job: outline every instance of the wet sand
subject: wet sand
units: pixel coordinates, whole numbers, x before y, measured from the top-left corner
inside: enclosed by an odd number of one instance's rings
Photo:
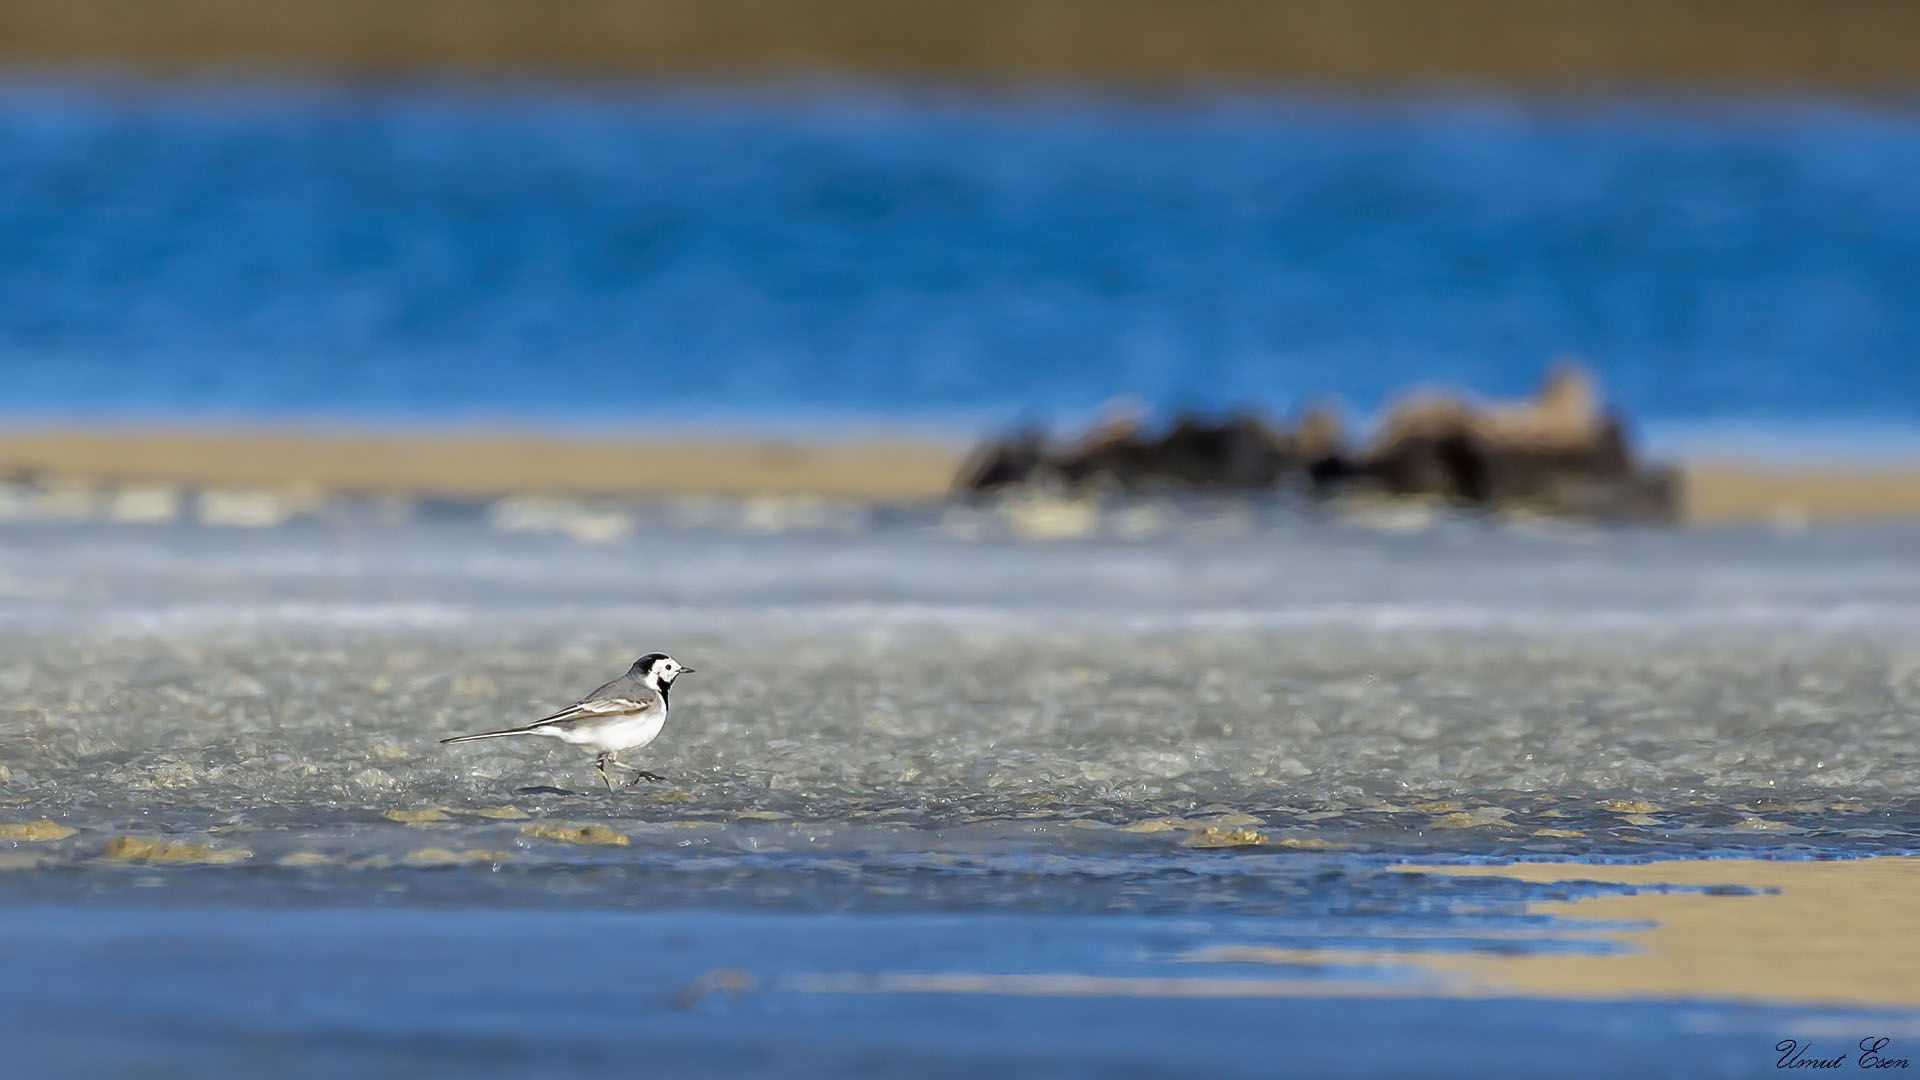
[[[352,494],[486,496],[520,494],[621,495],[808,495],[878,501],[931,502],[944,497],[968,450],[959,441],[751,441],[744,439],[560,439],[523,434],[347,435],[245,431],[102,431],[43,429],[0,431],[0,472],[58,485],[171,484],[194,488],[269,488]],[[1788,528],[1811,522],[1920,517],[1920,470],[1910,466],[1791,468],[1713,461],[1685,466],[1686,519],[1691,522],[1764,521]]]
[[[1536,862],[1497,866],[1402,866],[1402,871],[1451,877],[1501,878],[1573,891],[1607,885],[1627,886],[1626,891],[1527,902],[1525,914],[1552,920],[1533,933],[1514,936],[1509,950],[1457,951],[1382,938],[1374,949],[1310,949],[1223,945],[1199,949],[1185,957],[1189,962],[1368,966],[1438,976],[1438,981],[1417,980],[1418,992],[1463,997],[1521,997],[1584,1000],[1703,1000],[1866,1008],[1920,1008],[1920,911],[1909,900],[1920,885],[1920,856],[1817,861],[1746,859],[1677,860],[1631,865]],[[1590,943],[1614,948],[1576,951],[1545,948],[1551,944]],[[1348,992],[1379,995],[1380,983],[1358,981]]]
[[[1772,861],[1748,859],[1668,862],[1633,866],[1522,864],[1504,867],[1447,868],[1441,873],[1494,875],[1535,883],[1599,882],[1627,884],[1644,891],[1529,904],[1529,913],[1608,926],[1603,936],[1628,947],[1612,955],[1478,955],[1423,959],[1425,967],[1467,976],[1476,992],[1593,999],[1698,998],[1833,1005],[1920,1007],[1920,907],[1911,902],[1920,883],[1920,856],[1832,861]]]

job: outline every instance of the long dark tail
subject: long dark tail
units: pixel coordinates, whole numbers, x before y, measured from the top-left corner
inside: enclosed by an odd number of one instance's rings
[[[531,728],[509,729],[457,736],[440,740],[442,744],[456,743],[511,736],[531,734]]]

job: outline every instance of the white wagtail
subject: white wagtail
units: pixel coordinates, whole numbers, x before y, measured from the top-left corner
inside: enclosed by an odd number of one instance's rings
[[[443,744],[522,735],[549,736],[599,751],[594,766],[612,794],[613,786],[606,770],[608,765],[634,773],[636,780],[663,781],[659,775],[618,762],[617,753],[644,747],[659,737],[668,714],[670,686],[679,675],[693,672],[662,652],[639,657],[624,675],[603,685],[570,706],[525,726],[447,738]]]

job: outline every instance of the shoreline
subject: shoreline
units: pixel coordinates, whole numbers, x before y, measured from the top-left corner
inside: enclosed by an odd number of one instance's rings
[[[283,432],[152,428],[131,430],[41,429],[0,430],[0,475],[55,486],[166,484],[197,488],[264,488],[372,495],[506,496],[510,495],[715,496],[803,495],[877,501],[934,502],[945,498],[969,450],[959,442],[903,438],[831,440],[688,435],[669,439],[565,438],[508,432],[424,434]],[[1716,457],[1682,461],[1686,524],[1761,521],[1788,528],[1816,522],[1920,518],[1920,463],[1788,465]]]

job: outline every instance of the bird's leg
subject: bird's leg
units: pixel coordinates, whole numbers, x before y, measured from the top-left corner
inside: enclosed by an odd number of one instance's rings
[[[665,778],[654,773],[618,761],[614,754],[610,753],[604,755],[606,764],[613,767],[632,774],[632,778],[628,782],[629,786],[642,780],[653,782],[663,782]]]
[[[602,752],[595,760],[595,769],[605,784],[610,795],[614,794],[614,787],[606,770],[606,766],[611,759],[611,755]]]

